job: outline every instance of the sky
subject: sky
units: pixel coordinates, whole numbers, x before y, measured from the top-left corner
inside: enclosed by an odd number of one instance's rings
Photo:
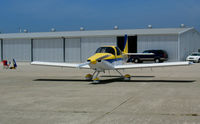
[[[0,0],[0,33],[14,33],[19,32],[19,29],[23,30],[26,29],[30,32],[49,32],[53,27],[58,31],[75,31],[81,29],[79,28],[84,26],[85,30],[107,30],[112,29],[116,25],[121,29],[134,29],[147,28],[148,25],[152,25],[153,28],[173,28],[180,27],[181,24],[184,24],[188,27],[193,27],[199,31],[200,31],[200,0]]]

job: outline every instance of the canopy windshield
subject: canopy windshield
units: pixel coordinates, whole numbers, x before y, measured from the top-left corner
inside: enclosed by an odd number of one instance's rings
[[[97,49],[96,52],[97,53],[110,53],[114,55],[115,55],[115,52],[113,48],[111,47],[101,47]]]

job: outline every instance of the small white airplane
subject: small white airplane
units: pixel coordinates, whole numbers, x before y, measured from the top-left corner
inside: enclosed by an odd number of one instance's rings
[[[104,72],[104,74],[106,70],[113,70],[117,71],[124,80],[130,80],[131,76],[129,74],[123,75],[121,74],[119,70],[127,69],[142,68],[164,67],[169,66],[182,66],[191,64],[191,63],[186,61],[184,62],[172,62],[160,63],[140,64],[125,64],[126,62],[127,56],[129,55],[128,50],[128,38],[126,34],[125,36],[125,40],[123,53],[118,47],[114,46],[108,46],[100,47],[97,49],[95,54],[87,59],[87,62],[79,64],[71,63],[66,63],[48,62],[44,62],[34,61],[30,63],[33,65],[40,65],[51,66],[62,67],[86,69],[93,69],[94,71],[94,73],[92,74],[88,74],[85,76],[86,80],[93,80],[93,83],[99,83],[99,79],[98,76],[100,72]]]

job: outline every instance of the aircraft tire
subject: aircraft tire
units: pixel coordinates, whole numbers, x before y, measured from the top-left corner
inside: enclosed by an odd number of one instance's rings
[[[131,76],[128,74],[127,73],[124,77],[124,81],[125,80],[127,81],[131,79]]]
[[[92,80],[92,75],[91,74],[87,74],[85,77],[86,80]]]

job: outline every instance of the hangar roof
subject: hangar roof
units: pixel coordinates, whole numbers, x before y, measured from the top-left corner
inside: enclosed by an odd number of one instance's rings
[[[100,36],[98,37],[105,36],[124,36],[124,34],[131,35],[177,35],[188,31],[193,29],[195,28],[153,28],[151,29],[127,29],[109,30],[105,30],[87,31],[72,31],[54,32],[45,32],[27,33],[14,33],[0,34],[0,39],[19,39],[25,38],[23,39],[40,38],[59,38],[64,37],[68,38],[77,37],[89,37]]]

